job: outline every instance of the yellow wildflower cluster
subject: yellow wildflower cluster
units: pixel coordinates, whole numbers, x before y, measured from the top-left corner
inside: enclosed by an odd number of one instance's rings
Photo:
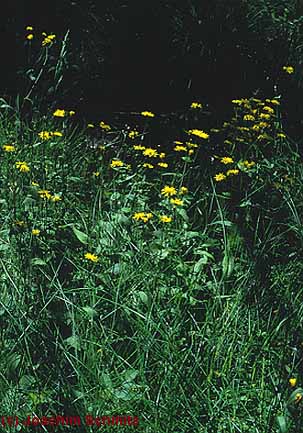
[[[153,113],[148,111],[145,111],[141,112],[141,115],[147,117],[153,117],[156,115]]]
[[[170,223],[172,221],[172,217],[165,215],[160,215],[159,218],[161,222],[166,223]]]
[[[44,35],[44,38],[42,42],[42,46],[46,46],[51,44],[55,40],[56,36],[55,34],[51,34],[47,35],[44,31],[42,34],[43,37]]]
[[[3,145],[2,147],[5,152],[14,152],[16,150],[15,146],[11,145]]]
[[[19,161],[15,163],[16,168],[21,172],[29,172],[30,170],[29,166],[28,165],[25,161]]]
[[[200,109],[202,108],[202,104],[198,102],[192,102],[190,108],[197,109],[199,108]]]
[[[55,136],[62,137],[63,135],[60,131],[56,131],[52,132],[48,131],[40,131],[42,132],[38,133],[39,137],[43,140],[48,140]]]
[[[290,74],[294,73],[294,68],[291,66],[283,66],[283,69],[286,73]]]
[[[153,216],[152,213],[138,212],[134,214],[132,218],[136,221],[144,221],[142,222],[147,223],[152,217]]]
[[[120,167],[124,166],[124,163],[120,160],[112,160],[110,164],[110,167],[113,168]]]
[[[133,139],[139,136],[140,134],[137,130],[133,130],[128,133],[128,137],[131,139]]]
[[[63,117],[68,116],[66,115],[73,116],[75,113],[76,112],[72,110],[68,111],[67,111],[63,109],[57,109],[53,112],[53,116],[56,117]]]
[[[106,122],[101,121],[99,124],[99,125],[102,129],[106,131],[110,131],[111,130],[111,126],[110,125],[105,123]]]
[[[41,189],[42,190],[38,190],[38,194],[41,199],[48,200],[55,202],[60,201],[62,200],[61,196],[57,195],[59,194],[52,195],[49,190]]]
[[[88,252],[84,254],[85,259],[86,259],[95,263],[97,263],[99,260],[98,256],[92,253]]]
[[[197,129],[192,129],[186,132],[190,135],[194,135],[198,137],[203,139],[207,139],[209,138],[209,134],[208,134],[201,130]]]

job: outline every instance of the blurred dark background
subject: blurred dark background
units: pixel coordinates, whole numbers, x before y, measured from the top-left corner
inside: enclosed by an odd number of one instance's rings
[[[29,49],[34,60],[35,40],[30,48],[25,36],[25,26],[33,25],[35,38],[43,31],[56,34],[59,41],[70,30],[64,62],[64,72],[63,79],[56,91],[51,90],[51,75],[39,95],[45,106],[61,104],[89,117],[100,116],[101,112],[150,110],[164,113],[183,109],[194,100],[210,104],[208,108],[219,120],[228,114],[231,100],[254,95],[258,97],[274,97],[274,85],[285,102],[285,116],[292,119],[294,133],[298,134],[302,125],[302,82],[303,22],[301,1],[273,1],[257,0],[247,1],[215,0],[211,2],[199,0],[178,1],[174,0],[147,2],[135,0],[122,2],[113,0],[95,1],[55,0],[41,4],[34,1],[2,0],[1,5],[1,43],[2,60],[0,94],[14,97],[18,94],[25,95],[30,84],[27,72],[30,68]],[[295,73],[289,76],[282,71],[282,67],[289,64],[295,66]]]

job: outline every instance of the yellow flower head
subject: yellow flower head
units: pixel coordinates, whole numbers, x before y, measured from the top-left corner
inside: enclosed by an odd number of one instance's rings
[[[139,132],[134,130],[132,132],[131,130],[128,134],[128,137],[132,139],[136,138],[139,134]]]
[[[214,176],[215,181],[219,182],[224,180],[226,179],[226,175],[223,174],[223,173],[219,173]]]
[[[302,399],[302,394],[301,393],[297,393],[295,396],[295,403],[299,403]]]
[[[97,172],[93,172],[93,176],[96,177],[97,177],[101,174],[100,173],[99,171],[95,171]]]
[[[3,147],[2,147],[5,152],[14,152],[16,150],[15,147],[16,146],[10,145],[3,145]]]
[[[166,197],[169,197],[173,196],[177,194],[177,191],[175,187],[166,185],[166,186],[163,187],[161,191],[161,194]]]
[[[43,199],[47,199],[49,200],[53,197],[52,196],[50,192],[51,191],[45,190],[39,190],[38,193],[39,197]]]
[[[57,109],[53,114],[53,116],[58,117],[64,117],[66,113],[64,109]]]
[[[156,115],[153,113],[148,111],[145,111],[141,112],[141,115],[147,117],[153,117]]]
[[[71,116],[75,115],[75,111],[71,110],[70,112],[69,110],[69,115]]]
[[[40,131],[42,132],[38,133],[39,137],[43,140],[47,140],[51,138],[52,135],[53,134],[47,131]]]
[[[29,40],[31,40],[35,37],[34,36],[33,34],[29,34],[25,37]]]
[[[290,74],[294,73],[294,68],[291,66],[283,66],[283,69],[286,73]]]
[[[19,161],[15,163],[16,168],[21,172],[29,172],[30,170],[30,169],[27,163],[23,161]]]
[[[239,174],[239,170],[237,169],[229,169],[231,170],[227,170],[226,175],[228,176],[232,175],[236,175]]]
[[[94,128],[95,127],[94,124],[90,123],[88,123],[87,127],[90,128]]]
[[[162,151],[159,155],[160,160],[161,159],[165,158],[166,154],[163,152]]]
[[[99,125],[102,129],[106,131],[110,131],[111,130],[111,126],[102,121],[99,123]]]
[[[186,194],[188,193],[188,188],[183,186],[182,186],[179,191],[179,194],[183,194],[181,195]]]
[[[270,114],[274,114],[274,109],[272,109],[272,108],[268,106],[265,106],[264,105],[263,110]],[[277,102],[276,100],[273,101]]]
[[[200,109],[202,108],[202,104],[198,102],[192,102],[190,107],[194,109],[200,108]]]
[[[152,218],[152,213],[138,212],[134,214],[132,218],[136,221],[140,221],[140,220],[146,223]]]
[[[112,168],[121,167],[125,164],[120,160],[112,160],[110,165],[111,167]]]
[[[153,169],[154,167],[152,164],[148,163],[144,163],[143,166],[145,168]]]
[[[249,115],[244,115],[243,120],[250,121],[254,121],[255,119],[255,117],[251,115],[247,114]]]
[[[234,160],[230,157],[225,157],[221,158],[221,163],[225,164],[226,165],[234,162]]]
[[[200,138],[204,139],[208,139],[209,137],[209,135],[203,131],[201,130],[196,129],[192,129],[188,131],[188,134],[198,136]]]
[[[244,167],[248,168],[248,169],[254,166],[255,164],[255,162],[253,161],[249,162],[248,160],[244,160],[241,164],[242,165],[244,165]]]
[[[145,150],[146,149],[145,146],[139,145],[133,145],[133,149],[136,150]]]
[[[52,43],[56,37],[57,36],[53,34],[49,34],[51,35],[46,36],[42,42],[42,46],[44,46],[48,45]],[[45,36],[45,33],[42,34]]]
[[[290,378],[289,381],[289,383],[291,387],[295,387],[297,382],[297,379],[295,378]]]
[[[179,145],[175,146],[173,150],[179,152],[183,151],[187,151],[187,148],[184,146]]]
[[[40,234],[40,230],[38,229],[32,229],[32,235],[37,236]]]
[[[145,156],[152,157],[157,157],[158,155],[158,151],[157,153],[156,149],[151,148],[147,148],[143,151],[143,155]]]
[[[178,198],[172,198],[171,200],[170,198],[170,203],[174,205],[181,206],[183,205],[183,200],[182,200]]]
[[[60,196],[56,194],[55,195],[51,197],[51,201],[56,202],[61,201],[62,200],[61,196]]]
[[[172,221],[172,217],[164,215],[160,215],[162,216],[159,216],[160,221],[164,223],[170,223]]]
[[[87,252],[84,256],[86,259],[95,263],[99,261],[99,259],[97,255]]]
[[[33,31],[33,27],[31,26],[27,26],[26,29],[28,31]]]
[[[159,167],[166,168],[168,167],[168,164],[164,162],[160,162],[157,164]]]

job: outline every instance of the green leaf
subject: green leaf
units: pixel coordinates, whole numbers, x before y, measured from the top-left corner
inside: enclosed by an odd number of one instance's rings
[[[72,229],[75,235],[79,241],[83,244],[87,244],[88,242],[88,236],[83,232],[77,229],[73,226],[72,225]]]
[[[142,291],[139,291],[138,294],[139,298],[141,301],[142,302],[145,304],[149,303],[148,302],[148,297],[146,293]]]
[[[82,307],[82,310],[88,315],[90,319],[92,319],[98,315],[98,313],[92,308],[88,306],[84,306],[86,307]]]
[[[31,261],[32,265],[35,266],[43,266],[47,264],[43,259],[39,258],[33,258]]]
[[[286,417],[283,415],[279,415],[281,416],[277,416],[277,423],[280,430],[280,433],[287,433],[289,429],[287,423]]]

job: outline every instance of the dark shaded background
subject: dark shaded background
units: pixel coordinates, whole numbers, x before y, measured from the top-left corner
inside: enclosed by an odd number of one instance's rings
[[[48,107],[50,103],[73,107],[80,115],[99,116],[99,112],[151,110],[159,112],[170,112],[182,109],[195,99],[209,104],[209,109],[218,118],[224,118],[230,109],[231,99],[251,96],[274,97],[274,85],[281,91],[288,107],[285,115],[292,118],[295,133],[300,130],[303,111],[299,102],[302,93],[295,78],[281,74],[281,67],[290,60],[290,43],[281,29],[271,33],[264,28],[262,33],[251,30],[248,1],[165,1],[144,2],[136,0],[122,2],[116,1],[86,1],[56,0],[39,4],[35,1],[4,1],[1,5],[1,35],[0,42],[3,61],[0,76],[1,95],[15,95],[23,92],[28,84],[21,73],[27,61],[27,48],[24,43],[26,25],[32,25],[38,33],[43,31],[56,33],[59,40],[70,28],[70,46],[63,85],[56,95],[41,95]],[[284,14],[284,9],[276,8],[275,14]],[[299,3],[293,13],[300,14]]]

